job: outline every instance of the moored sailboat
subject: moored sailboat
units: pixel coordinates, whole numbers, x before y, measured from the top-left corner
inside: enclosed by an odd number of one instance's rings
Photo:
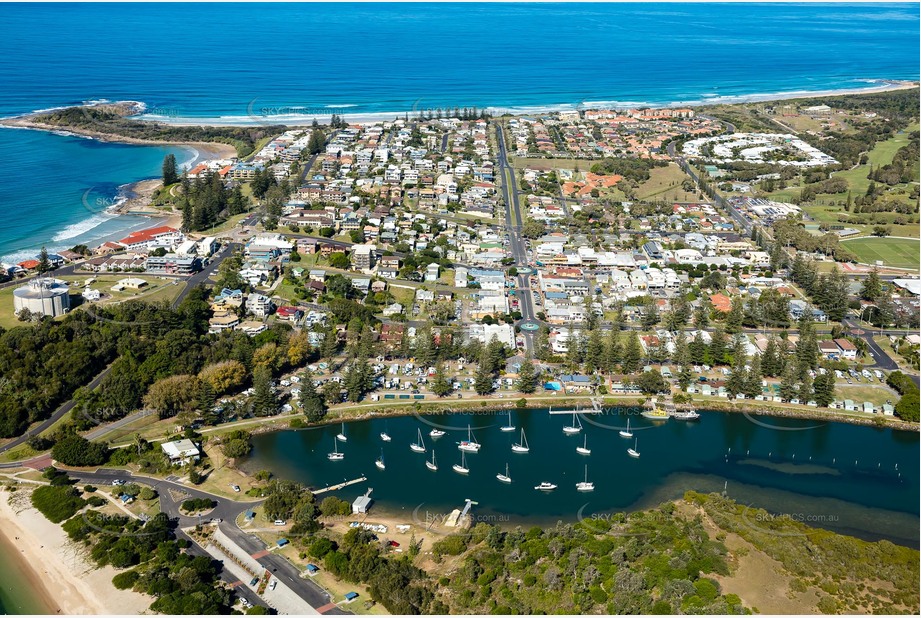
[[[453,470],[461,474],[469,474],[469,467],[468,469],[465,458],[465,454],[463,451],[462,454],[461,464],[454,464],[452,467]]]
[[[587,464],[585,467],[585,476],[584,481],[576,483],[576,487],[577,491],[585,492],[594,490],[594,483],[588,481],[587,476]]]
[[[513,444],[511,448],[513,452],[520,453],[529,453],[529,447],[526,438],[524,428],[522,428],[521,433],[521,439],[519,443]]]
[[[426,450],[421,432],[421,429],[417,429],[417,441],[411,444],[410,447],[411,450],[418,453],[422,453],[426,452]]]

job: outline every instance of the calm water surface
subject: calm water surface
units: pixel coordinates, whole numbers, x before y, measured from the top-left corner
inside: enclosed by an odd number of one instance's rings
[[[615,415],[582,415],[582,433],[566,436],[561,429],[572,422],[572,416],[550,415],[544,409],[513,414],[514,434],[499,431],[507,422],[507,414],[465,414],[377,419],[346,424],[347,443],[337,442],[345,460],[328,461],[341,425],[254,436],[254,449],[244,466],[250,470],[271,469],[276,475],[318,488],[367,475],[368,481],[340,490],[337,495],[350,500],[372,487],[377,508],[390,512],[449,512],[469,499],[478,502],[475,513],[485,519],[522,523],[569,521],[614,511],[635,510],[680,497],[686,491],[726,491],[737,501],[827,528],[868,539],[888,539],[905,545],[918,546],[919,482],[919,434],[845,424],[704,412],[700,421],[652,423],[623,408]],[[469,475],[455,473],[451,467],[462,460],[456,442],[466,439],[468,423],[482,447],[478,454],[465,454]],[[515,454],[510,449],[524,427],[530,448],[529,454]],[[584,478],[586,464],[595,492],[578,492],[574,485]],[[409,449],[420,428],[428,452],[419,455]],[[534,487],[545,480],[559,485],[552,493],[537,492]],[[435,440],[428,435],[432,424],[445,427],[448,434]],[[512,485],[506,485],[495,479],[508,463]],[[434,450],[439,469],[434,473],[424,466]],[[634,440],[618,436],[630,418]],[[387,469],[380,471],[373,462],[383,453]],[[625,451],[636,444],[640,459],[631,458]],[[590,456],[575,452],[587,440]],[[384,443],[378,435],[385,430],[393,439]]]

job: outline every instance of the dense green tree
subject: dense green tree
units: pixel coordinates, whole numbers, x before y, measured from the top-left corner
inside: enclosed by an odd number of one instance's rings
[[[89,466],[97,466],[105,463],[108,458],[109,450],[105,443],[90,442],[78,434],[69,434],[55,442],[51,452],[53,459],[61,464],[78,467]]]
[[[176,158],[174,154],[169,154],[164,157],[162,168],[163,185],[168,186],[177,183],[179,179],[178,175]]]
[[[444,397],[451,393],[453,389],[452,381],[450,381],[445,373],[443,365],[440,363],[436,365],[436,371],[430,387],[432,393],[439,397]]]
[[[864,280],[861,287],[860,296],[863,300],[872,301],[876,301],[882,294],[882,286],[878,271],[875,267],[874,267]]]
[[[254,368],[253,375],[253,384],[254,392],[251,402],[251,411],[256,416],[273,416],[279,413],[280,407],[279,399],[272,385],[272,376],[271,371],[268,367],[262,366]]]
[[[826,407],[834,400],[835,392],[835,382],[834,375],[829,369],[823,374],[817,375],[813,383],[813,389],[814,391],[813,398],[819,407]]]
[[[640,368],[643,355],[642,348],[638,335],[634,330],[628,338],[626,346],[623,353],[623,359],[621,363],[622,371],[626,374],[631,374],[637,372]]]
[[[300,401],[303,411],[309,422],[318,422],[326,415],[327,409],[326,402],[321,394],[317,390],[316,385],[312,378],[308,373],[302,375],[301,386]]]
[[[537,387],[537,374],[532,360],[529,355],[523,360],[519,369],[519,374],[516,383],[516,388],[520,393],[527,394],[534,393]]]

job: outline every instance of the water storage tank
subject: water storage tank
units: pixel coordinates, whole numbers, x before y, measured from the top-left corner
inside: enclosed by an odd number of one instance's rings
[[[46,316],[55,317],[64,313],[70,308],[69,289],[67,282],[50,278],[37,278],[14,290],[14,312],[17,314],[24,309],[28,309],[33,314],[40,314]]]

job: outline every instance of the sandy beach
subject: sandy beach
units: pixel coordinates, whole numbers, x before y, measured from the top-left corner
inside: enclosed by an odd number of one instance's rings
[[[121,591],[112,586],[111,579],[118,571],[111,566],[95,569],[84,557],[82,547],[72,543],[60,526],[52,523],[31,506],[28,488],[19,488],[16,492],[0,491],[0,545],[6,554],[10,550],[9,561],[18,560],[21,564],[21,571],[33,585],[33,591],[41,597],[40,601],[50,614],[81,615],[128,615],[146,613],[154,598],[131,591]]]

